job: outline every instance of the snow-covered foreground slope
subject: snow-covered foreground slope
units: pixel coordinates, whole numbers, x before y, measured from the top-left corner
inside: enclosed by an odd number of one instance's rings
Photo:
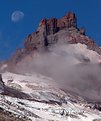
[[[31,97],[28,99],[21,99],[3,95],[0,95],[0,110],[2,110],[6,112],[8,112],[9,115],[12,115],[22,119],[26,121],[100,121],[101,119],[101,114],[99,111],[91,109],[87,106],[87,102],[82,99],[81,97],[74,95],[72,95],[59,89],[58,88],[58,87],[49,83],[49,81],[52,81],[52,79],[43,76],[38,74],[28,75],[30,74],[23,75],[7,72],[2,74],[3,80],[7,86],[11,87],[25,93],[29,95]],[[93,120],[95,119],[100,119],[98,120]]]
[[[0,109],[1,109],[8,112],[12,115],[20,118],[26,121],[100,121],[101,119],[101,115],[98,111],[94,111],[84,107],[83,104],[80,104],[74,103],[69,100],[67,100],[67,104],[62,104],[61,106],[57,104],[51,104],[39,102],[26,100],[4,96],[0,95]],[[95,119],[100,119],[100,120],[93,120]]]

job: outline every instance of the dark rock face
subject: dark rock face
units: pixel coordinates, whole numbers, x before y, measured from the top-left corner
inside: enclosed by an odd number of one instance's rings
[[[95,119],[92,121],[101,121],[101,119]]]
[[[57,19],[56,18],[52,18],[48,20],[47,19],[43,19],[40,24],[38,29],[38,33],[39,32],[43,30],[45,36],[46,35],[53,34],[57,32],[58,30],[57,23]]]
[[[28,51],[32,51],[40,47],[45,47],[49,45],[50,44],[55,43],[53,42],[54,38],[56,40],[55,36],[53,35],[56,34],[60,31],[66,29],[72,28],[77,29],[77,24],[76,17],[74,13],[69,13],[67,14],[62,18],[58,20],[59,19],[54,18],[48,19],[50,20],[46,19],[43,19],[40,23],[38,29],[36,33],[32,33],[31,36],[30,34],[26,40],[24,46],[25,44],[25,49]],[[50,38],[49,40],[49,36],[51,36]]]
[[[71,12],[70,12],[66,14],[63,18],[59,19],[57,25],[59,29],[59,30],[64,28],[68,28],[75,27],[76,29],[77,25],[77,20],[75,14]]]
[[[0,83],[3,84],[4,84],[2,79],[2,75],[0,73]]]
[[[71,44],[81,43],[82,44],[86,44],[88,48],[89,49],[93,50],[100,54],[101,54],[101,49],[97,46],[93,40],[86,36],[85,35],[85,30],[81,28],[80,30],[77,26],[77,19],[74,13],[70,12],[68,13],[64,16],[64,17],[60,19],[52,18],[48,20],[47,19],[43,19],[40,23],[38,29],[39,30],[35,33],[31,33],[33,34],[29,35],[25,42],[25,50],[30,51],[36,50],[37,49],[41,47],[46,47],[51,44],[53,44],[57,42],[61,39],[62,42],[63,39],[67,41],[64,42],[69,42]]]
[[[35,33],[30,34],[26,40],[24,46],[25,46],[25,50],[30,51],[32,51],[38,49],[40,47],[45,47],[49,45],[50,44],[56,43],[57,42],[59,37],[57,36],[59,35],[53,36],[56,34],[60,31],[65,29],[67,30],[71,29],[70,28],[78,30],[77,29],[77,20],[75,14],[71,12],[70,12],[67,14],[62,18],[60,19],[53,18],[49,19],[44,19],[40,22],[37,32]]]
[[[93,108],[98,110],[101,111],[101,103],[97,104],[95,104]]]
[[[85,35],[85,29],[81,28],[78,30],[80,30],[80,34],[83,35]]]
[[[0,109],[0,121],[26,121],[23,119],[21,119],[17,117],[14,116],[16,115],[14,115],[9,112],[7,112],[2,109]]]
[[[4,90],[4,83],[2,79],[2,75],[0,73],[0,92],[3,92]]]
[[[65,28],[69,28],[73,27],[77,28],[77,22],[76,17],[74,13],[69,12],[68,14],[67,14],[62,18],[58,20],[59,19],[54,18],[48,19],[50,20],[44,19],[42,20],[38,28],[38,32],[42,31],[42,28],[45,35],[47,35],[54,34],[60,30]]]

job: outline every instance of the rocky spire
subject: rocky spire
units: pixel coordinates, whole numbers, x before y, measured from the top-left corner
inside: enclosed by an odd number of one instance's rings
[[[68,28],[74,27],[77,28],[77,20],[75,14],[76,13],[70,12],[66,14],[63,18],[59,19],[57,25],[59,29]]]
[[[85,29],[81,28],[81,29],[77,27],[77,19],[75,13],[71,12],[70,12],[66,14],[66,15],[59,19],[55,18],[47,19],[46,18],[42,19],[36,32],[34,32],[27,37],[24,43],[24,48],[20,50],[18,50],[12,58],[12,60],[11,62],[15,64],[16,63],[18,63],[21,59],[26,57],[26,55],[31,54],[38,50],[47,50],[49,46],[53,45],[51,44],[56,44],[57,42],[64,43],[75,44],[79,43],[87,45],[87,48],[91,50],[95,51],[99,54],[101,55],[101,48],[97,46],[95,42],[89,37],[85,35]]]
[[[63,41],[65,40],[66,41],[69,43],[73,44],[78,43],[86,44],[88,47],[88,48],[93,50],[99,53],[100,55],[101,53],[101,49],[95,44],[93,40],[86,36],[85,35],[85,29],[79,29],[77,26],[77,19],[75,13],[71,12],[68,13],[63,17],[59,19],[54,18],[48,19],[44,19],[40,22],[37,32],[31,34],[31,36],[30,34],[26,40],[24,46],[25,44],[25,50],[30,51],[32,51],[36,49],[47,47],[47,46],[55,43],[60,40]],[[61,31],[62,29],[62,33]]]
[[[40,23],[38,28],[38,32],[42,32],[47,35],[56,33],[57,32],[62,29],[67,28],[67,29],[72,27],[77,28],[77,20],[75,14],[71,12],[68,13],[63,17],[60,19],[53,18],[46,20],[48,19],[43,19]]]

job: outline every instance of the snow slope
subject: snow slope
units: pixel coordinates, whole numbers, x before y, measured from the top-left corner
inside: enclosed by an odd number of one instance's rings
[[[2,74],[2,77],[4,82],[6,86],[13,88],[19,91],[21,91],[28,94],[29,95],[33,98],[41,100],[51,100],[53,99],[54,101],[54,98],[57,98],[58,101],[59,97],[58,99],[59,96],[64,95],[64,92],[55,87],[55,81],[54,81],[50,78],[45,76],[39,75],[41,74],[33,73],[32,75],[30,74],[26,74],[24,75],[18,74],[7,72],[6,72]],[[49,83],[52,82],[54,83]],[[55,93],[56,95],[53,94]],[[58,97],[57,96],[58,94]]]
[[[4,96],[0,95],[0,109],[2,108],[3,110],[8,112],[17,117],[20,118],[24,119],[26,121],[93,121],[95,119],[100,119],[101,121],[101,113],[97,112],[99,111],[94,111],[84,107],[79,104],[73,103],[69,100],[68,99],[67,104],[62,104],[61,106],[57,104],[51,104],[39,102],[34,101],[24,100],[16,98],[8,97],[9,96]]]
[[[95,119],[100,119],[99,121],[101,120],[101,112],[91,109],[88,107],[86,107],[86,101],[85,101],[81,98],[80,97],[76,98],[72,95],[61,90],[48,83],[49,84],[45,83],[50,80],[51,82],[51,79],[38,74],[31,75],[28,74],[24,75],[7,72],[2,74],[3,79],[6,85],[18,90],[19,92],[19,90],[30,95],[31,97],[31,99],[21,99],[7,96],[3,95],[0,95],[0,109],[2,109],[17,117],[25,120],[26,121],[92,121]],[[27,85],[29,84],[30,86]]]

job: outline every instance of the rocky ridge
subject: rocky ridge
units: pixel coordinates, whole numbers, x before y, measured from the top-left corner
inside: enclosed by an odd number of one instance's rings
[[[71,12],[70,12],[65,15],[65,16],[60,19],[53,18],[49,19],[44,19],[40,22],[37,32],[30,34],[26,40],[25,41],[25,45],[24,43],[25,49],[25,50],[29,51],[33,51],[35,49],[39,48],[39,46],[43,46],[45,47],[50,45],[51,44],[58,42],[59,40],[62,41],[63,41],[63,39],[65,39],[65,41],[71,44],[82,43],[80,44],[85,44],[89,47],[88,48],[97,52],[100,54],[101,54],[101,50],[96,44],[93,40],[85,35],[85,30],[83,29],[79,29],[77,26],[77,19],[75,14]],[[64,38],[62,39],[60,38]]]
[[[85,29],[79,28],[78,29],[77,22],[77,18],[75,14],[76,13],[70,12],[66,14],[66,15],[59,19],[55,18],[47,19],[46,18],[41,21],[38,28],[36,32],[34,32],[28,36],[25,40],[24,44],[24,48],[22,49],[18,49],[10,61],[12,60],[12,63],[18,63],[21,59],[27,55],[32,53],[37,50],[41,51],[39,50],[45,49],[52,45],[60,42],[61,43],[71,44],[75,44],[79,43],[87,45],[88,49],[95,51],[100,55],[101,55],[101,48],[97,46],[95,42],[89,37],[85,35]]]

